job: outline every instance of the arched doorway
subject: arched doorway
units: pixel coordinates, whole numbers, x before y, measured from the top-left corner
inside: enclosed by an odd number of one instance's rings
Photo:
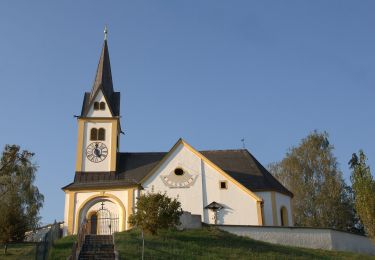
[[[281,222],[281,226],[287,226],[289,225],[288,220],[288,213],[286,207],[282,206],[280,210]]]
[[[88,221],[89,221],[90,227],[90,234],[97,234],[97,223],[98,217],[96,212],[94,212],[90,217]]]
[[[102,194],[98,195],[94,195],[87,198],[79,207],[77,211],[78,213],[75,219],[74,232],[76,235],[82,223],[86,220],[89,222],[92,214],[95,213],[97,214],[97,234],[100,234],[100,224],[103,228],[106,224],[109,230],[109,225],[111,226],[110,231],[111,233],[119,231],[124,231],[126,227],[126,213],[124,205],[120,199],[115,196],[111,194]],[[108,210],[111,216],[105,216],[106,213],[103,211],[99,211],[102,207],[102,203],[104,203],[104,209]],[[105,223],[110,219],[114,219],[113,223]],[[90,229],[87,231],[91,231],[91,228]]]
[[[108,200],[102,200],[91,206],[86,218],[88,226],[88,230],[90,234],[105,235],[110,235],[114,233],[119,231],[119,216],[117,213],[116,208],[117,206],[112,202]]]

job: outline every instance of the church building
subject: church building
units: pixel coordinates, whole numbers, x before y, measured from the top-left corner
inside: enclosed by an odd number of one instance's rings
[[[92,234],[109,234],[130,229],[128,218],[134,212],[137,199],[141,193],[154,192],[164,192],[171,197],[178,198],[184,211],[194,215],[199,215],[202,223],[225,225],[293,226],[291,202],[293,195],[266,170],[248,150],[242,149],[198,151],[182,139],[177,140],[174,146],[167,152],[119,152],[120,137],[122,133],[120,118],[120,92],[115,92],[113,85],[107,39],[107,34],[105,30],[105,38],[91,92],[84,93],[81,115],[77,118],[78,134],[74,182],[62,188],[65,194],[64,235],[76,234],[83,222],[87,220]]]

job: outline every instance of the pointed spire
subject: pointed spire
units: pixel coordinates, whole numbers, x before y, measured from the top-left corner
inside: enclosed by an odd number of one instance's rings
[[[104,30],[104,42],[97,69],[96,74],[96,75],[90,96],[90,101],[94,96],[100,87],[102,90],[108,98],[111,98],[112,93],[114,92],[113,87],[111,71],[110,61],[107,41],[107,37],[108,31],[106,26]]]

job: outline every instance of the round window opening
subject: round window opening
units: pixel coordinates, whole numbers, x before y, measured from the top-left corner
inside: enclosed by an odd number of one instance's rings
[[[176,168],[174,171],[175,175],[180,176],[181,176],[185,173],[184,172],[182,168]]]

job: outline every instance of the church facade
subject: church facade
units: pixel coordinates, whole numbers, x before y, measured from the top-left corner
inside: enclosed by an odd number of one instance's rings
[[[78,125],[78,138],[74,181],[61,189],[65,192],[64,234],[76,234],[84,221],[88,220],[91,234],[105,234],[131,229],[127,219],[136,210],[135,206],[137,198],[141,193],[154,192],[165,192],[168,196],[178,198],[184,211],[200,216],[203,223],[226,225],[293,226],[291,201],[293,194],[277,181],[256,159],[247,149],[198,151],[181,138],[168,152],[119,152],[119,143],[121,134],[120,109],[120,92],[114,92],[107,41],[105,37],[93,86],[90,92],[85,93],[81,113],[77,119]]]

